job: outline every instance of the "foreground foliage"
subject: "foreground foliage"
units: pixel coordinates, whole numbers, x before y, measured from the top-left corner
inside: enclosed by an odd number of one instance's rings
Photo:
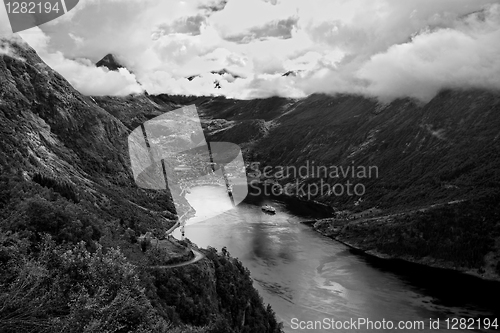
[[[43,186],[36,182],[18,175],[0,176],[0,291],[0,325],[2,333],[19,332],[145,332],[225,332],[281,332],[281,327],[276,321],[273,310],[263,307],[261,298],[253,287],[249,272],[235,259],[229,257],[227,253],[220,254],[214,249],[207,250],[207,258],[197,265],[168,270],[150,269],[152,251],[135,263],[128,260],[119,248],[100,245],[105,239],[107,244],[114,242],[105,227],[109,223],[92,213],[92,206],[83,199],[77,203],[65,196],[52,186]],[[123,242],[140,253],[140,244]]]

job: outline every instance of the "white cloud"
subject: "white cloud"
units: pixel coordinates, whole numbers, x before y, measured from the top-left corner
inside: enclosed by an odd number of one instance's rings
[[[68,33],[69,37],[74,41],[77,48],[82,47],[84,44],[84,39],[71,33]]]
[[[75,60],[65,58],[64,54],[60,51],[50,52],[48,46],[50,39],[40,28],[36,27],[19,33],[26,42],[36,49],[41,58],[51,67],[62,75],[72,84],[74,88],[87,95],[125,95],[143,92],[143,88],[137,82],[134,75],[130,73],[127,69],[121,69],[117,72],[110,71],[105,68],[97,68],[90,60],[82,58]]]
[[[359,70],[360,77],[371,82],[367,90],[370,94],[387,99],[398,97],[410,96],[427,102],[442,88],[472,87],[500,89],[500,30],[500,6],[495,6],[489,10],[483,22],[480,15],[472,15],[467,22],[453,28],[441,29],[416,36],[411,42],[392,46],[388,51],[374,56]]]
[[[58,71],[61,75],[65,76],[72,85],[78,90],[84,94],[97,96],[102,95],[125,95],[143,92],[143,88],[136,81],[135,75],[130,73],[127,69],[121,68],[117,71],[109,71],[104,68],[96,68],[89,60],[74,61],[66,59],[59,53],[51,55],[49,64]]]
[[[266,97],[274,94],[297,97],[317,92],[333,93],[342,92],[362,93],[387,99],[408,95],[426,101],[443,87],[479,87],[500,88],[496,78],[489,74],[498,69],[498,14],[498,0],[233,0],[226,3],[222,0],[110,0],[82,0],[71,14],[22,34],[51,66],[62,73],[77,89],[87,94],[123,94],[140,91],[133,76],[151,93],[218,94],[241,98]],[[116,54],[131,72],[107,72],[91,65],[108,53]],[[489,7],[485,18],[468,14]],[[234,74],[217,75],[210,72],[225,69]],[[295,71],[296,75],[282,76],[286,71]],[[222,89],[214,89],[214,81],[218,81]],[[194,75],[198,76],[190,81],[186,78]]]
[[[281,20],[285,20],[296,15],[296,9],[291,6],[278,6],[267,3],[261,0],[230,0],[227,4],[223,11],[219,11],[210,17],[210,21],[216,28],[223,37],[244,33],[255,27],[261,27],[270,22]]]

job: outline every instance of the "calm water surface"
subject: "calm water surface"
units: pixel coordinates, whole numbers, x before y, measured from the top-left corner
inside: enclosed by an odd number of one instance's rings
[[[271,304],[280,320],[284,322],[286,332],[334,332],[325,328],[309,330],[293,329],[298,321],[321,321],[327,318],[346,320],[364,318],[374,321],[389,320],[395,322],[424,320],[426,332],[437,332],[429,328],[429,319],[440,319],[441,330],[445,328],[445,319],[455,317],[477,318],[498,315],[495,309],[498,284],[489,284],[457,274],[414,266],[389,263],[354,253],[344,245],[322,236],[300,222],[308,218],[292,214],[283,204],[267,201],[278,210],[276,215],[268,215],[262,212],[260,206],[242,204],[233,209],[222,187],[196,187],[186,196],[198,215],[186,224],[186,237],[201,247],[211,246],[220,249],[225,245],[231,255],[239,258],[251,272],[256,287],[266,302]],[[347,330],[335,330],[341,332],[364,332],[368,330],[359,328]],[[215,217],[209,218],[226,209],[231,209]],[[173,236],[180,237],[177,229]]]

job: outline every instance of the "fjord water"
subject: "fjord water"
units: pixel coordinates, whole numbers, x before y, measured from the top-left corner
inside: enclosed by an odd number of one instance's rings
[[[286,332],[333,332],[327,328],[308,330],[294,329],[299,321],[323,321],[325,317],[343,321],[360,318],[365,318],[372,321],[424,321],[426,332],[437,331],[429,328],[429,319],[440,319],[440,329],[445,329],[445,318],[476,318],[497,316],[495,299],[498,295],[498,284],[486,282],[452,272],[379,260],[355,253],[346,246],[325,237],[300,222],[308,218],[293,214],[284,204],[262,200],[261,204],[269,203],[277,208],[277,215],[269,215],[262,212],[260,205],[242,204],[233,209],[223,187],[204,186],[194,188],[186,197],[197,212],[197,216],[186,223],[186,237],[199,246],[221,248],[225,246],[232,256],[239,258],[250,271],[256,287],[266,303],[270,303],[275,311],[279,320],[284,322]],[[213,218],[205,219],[218,211],[226,211]],[[348,332],[367,331],[359,327]],[[180,237],[177,229],[173,236]]]

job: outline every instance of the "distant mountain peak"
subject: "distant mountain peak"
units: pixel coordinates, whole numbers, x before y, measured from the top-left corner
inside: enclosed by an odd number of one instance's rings
[[[112,54],[108,54],[95,64],[98,67],[105,67],[112,71],[116,71],[120,68],[125,68],[125,66],[124,66],[117,61],[115,56]]]
[[[299,73],[303,72],[303,70],[291,70],[281,75],[284,77],[288,77],[291,76],[295,77],[298,76]]]
[[[222,69],[217,71],[211,71],[212,74],[214,74],[222,76],[226,74],[228,74],[235,78],[236,79],[241,78],[243,77],[230,71],[225,68]]]

